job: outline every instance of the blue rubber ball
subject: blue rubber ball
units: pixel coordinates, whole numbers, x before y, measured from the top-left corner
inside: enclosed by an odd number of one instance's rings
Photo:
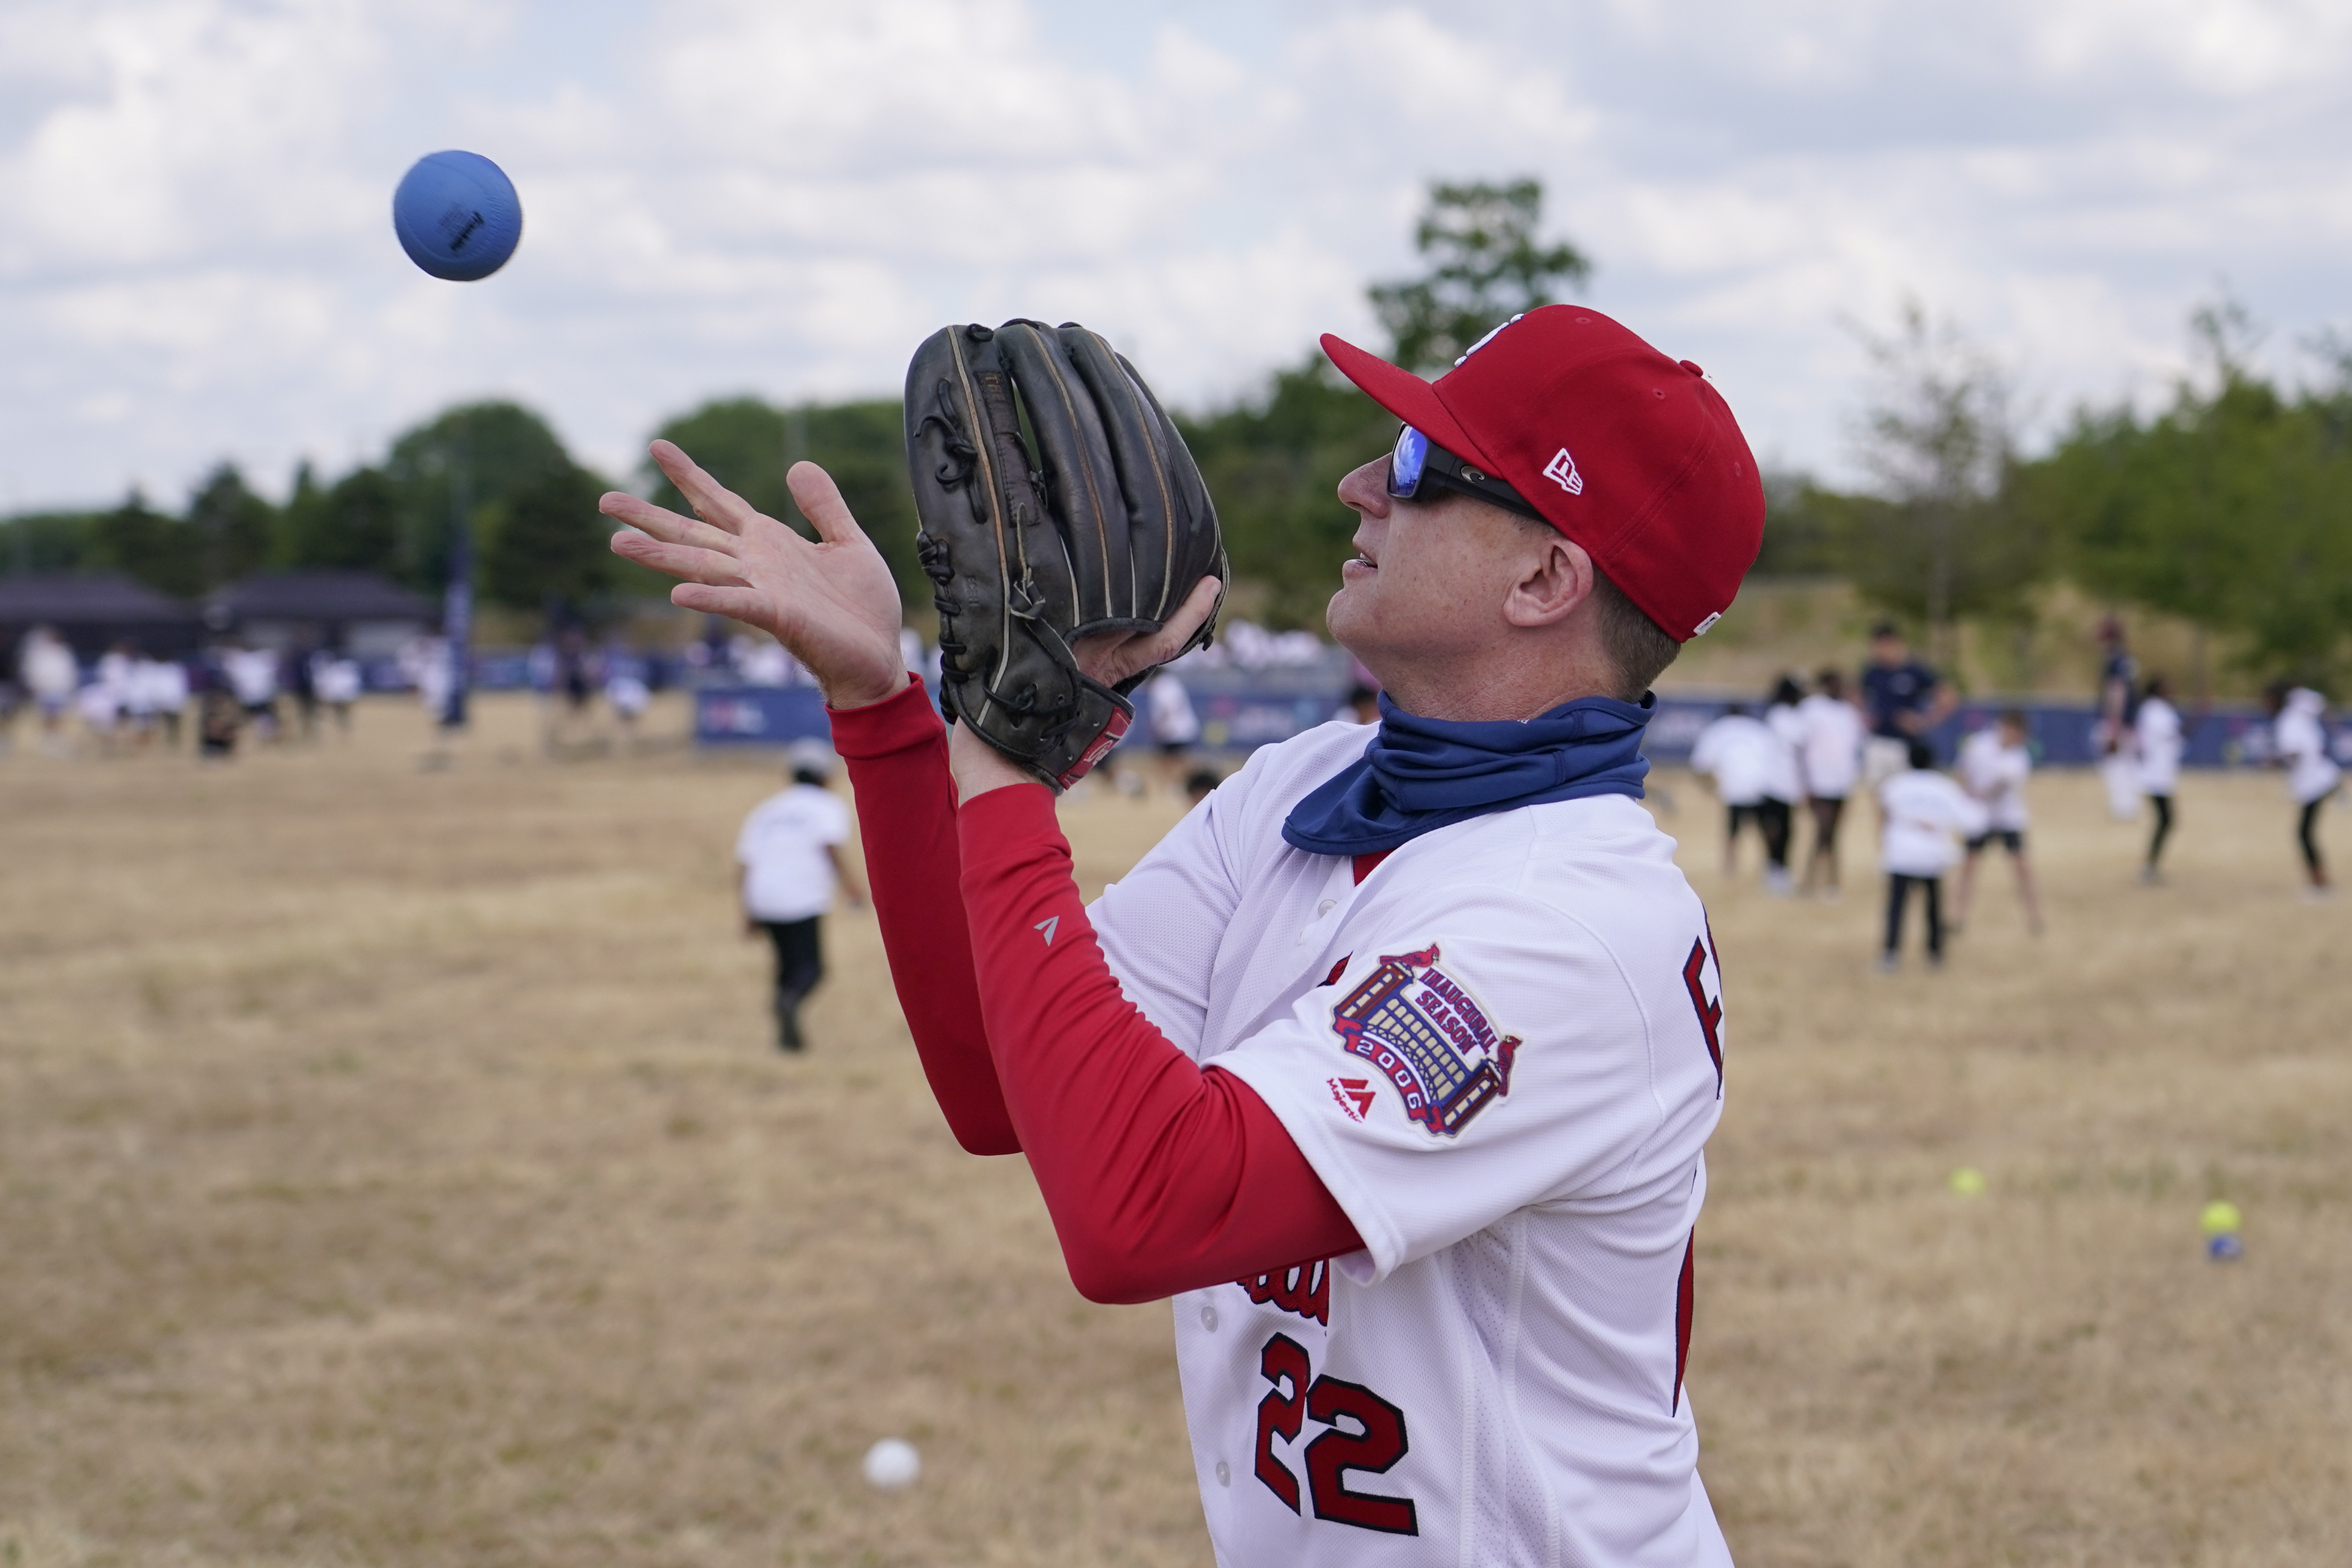
[[[395,234],[409,257],[425,273],[449,281],[475,281],[495,273],[511,256],[521,236],[522,213],[515,187],[495,162],[474,152],[452,150],[428,154],[410,168],[398,185],[392,204]]]

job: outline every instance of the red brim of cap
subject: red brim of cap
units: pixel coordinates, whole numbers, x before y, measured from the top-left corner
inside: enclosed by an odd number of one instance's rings
[[[1491,468],[1492,463],[1439,400],[1433,384],[1328,332],[1319,338],[1321,347],[1337,369],[1378,404],[1449,452]]]

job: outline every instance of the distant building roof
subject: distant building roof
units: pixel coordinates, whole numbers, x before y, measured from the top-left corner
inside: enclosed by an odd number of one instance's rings
[[[0,622],[11,624],[46,622],[60,625],[102,623],[114,626],[191,624],[198,619],[192,606],[159,592],[123,574],[35,573],[0,577]]]
[[[217,625],[229,621],[270,620],[339,622],[365,621],[432,621],[438,613],[436,604],[376,573],[364,570],[320,569],[260,572],[238,580],[206,596],[206,617]]]

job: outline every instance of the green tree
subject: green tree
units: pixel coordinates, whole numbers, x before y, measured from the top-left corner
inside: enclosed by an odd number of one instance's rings
[[[0,521],[0,571],[12,575],[89,570],[100,565],[100,527],[106,514],[94,512],[55,511],[20,514]]]
[[[400,498],[399,574],[420,589],[436,590],[446,581],[456,507],[462,495],[477,526],[478,549],[489,517],[546,476],[572,467],[572,460],[552,431],[537,414],[511,402],[495,401],[454,407],[396,438],[383,467]]]
[[[1428,372],[1447,367],[1478,340],[1514,316],[1557,301],[1557,288],[1581,284],[1591,274],[1592,262],[1570,242],[1543,246],[1534,237],[1541,214],[1542,186],[1533,178],[1505,183],[1433,183],[1415,232],[1416,251],[1432,265],[1424,277],[1373,285],[1368,297],[1391,338],[1393,360],[1409,368]]]
[[[152,510],[136,487],[130,492],[121,506],[96,519],[91,566],[125,572],[161,592],[182,598],[194,598],[209,586],[204,541],[186,523]]]
[[[405,502],[400,489],[384,468],[363,465],[322,489],[310,481],[307,465],[299,474],[281,523],[281,556],[284,564],[295,567],[363,570],[398,578],[402,573]]]
[[[1263,397],[1200,417],[1177,416],[1180,430],[1200,466],[1218,513],[1234,574],[1266,590],[1263,617],[1275,627],[1320,627],[1323,610],[1339,583],[1339,566],[1349,556],[1357,517],[1336,496],[1337,483],[1352,468],[1386,452],[1396,436],[1396,420],[1333,371],[1318,350],[1295,367],[1277,372]]]
[[[191,497],[184,525],[194,535],[202,589],[207,590],[230,582],[268,563],[277,528],[276,511],[267,500],[251,491],[236,464],[224,462],[216,465]]]
[[[1877,386],[1860,425],[1859,456],[1874,492],[1833,507],[1838,559],[1866,600],[1927,625],[1936,656],[1948,662],[1956,652],[1955,625],[1964,617],[2030,622],[2033,602],[2025,591],[2050,572],[2054,561],[2048,534],[2038,527],[2011,486],[2015,459],[2007,378],[1998,367],[1950,326],[1935,327],[1916,300],[1905,305],[1894,333],[1861,335],[1873,361]]]
[[[789,495],[784,477],[792,463],[806,458],[825,468],[837,483],[850,509],[891,566],[910,616],[927,614],[932,587],[921,575],[913,543],[918,523],[907,476],[903,411],[898,400],[871,400],[778,408],[754,397],[717,400],[666,423],[656,434],[678,444],[707,470],[763,514],[788,523],[806,535],[813,532]],[[648,460],[643,470],[654,503],[677,510],[688,509],[673,486]]]
[[[2255,674],[2323,680],[2340,671],[2347,629],[2352,629],[2352,367],[2337,360],[2334,382],[2291,398],[2250,368],[2252,331],[2242,309],[2225,301],[2196,311],[2190,328],[2205,368],[2204,387],[2184,380],[2165,413],[2145,421],[2130,407],[2079,413],[2050,453],[2020,474],[2038,525],[2064,538],[2071,572],[2090,591],[2172,614],[2236,640],[2239,662]]]
[[[614,575],[607,564],[619,564],[606,546],[612,528],[597,510],[597,499],[605,486],[589,471],[569,464],[545,473],[488,513],[491,523],[480,552],[480,586],[486,599],[518,609],[546,609],[551,615],[589,614],[612,586]]]

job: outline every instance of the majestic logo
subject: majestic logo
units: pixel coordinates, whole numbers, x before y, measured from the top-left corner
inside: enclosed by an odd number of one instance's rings
[[[1543,476],[1551,480],[1571,496],[1580,495],[1584,488],[1584,481],[1567,448],[1563,447],[1557,451],[1543,471]]]
[[[1042,933],[1046,946],[1050,946],[1057,931],[1059,916],[1055,915],[1035,924],[1033,928]]]
[[[1434,1135],[1455,1136],[1487,1103],[1507,1094],[1519,1038],[1498,1034],[1465,988],[1434,967],[1441,954],[1435,946],[1401,956],[1383,956],[1380,966],[1337,1006],[1331,1024],[1346,1051],[1372,1063],[1400,1090],[1408,1116]]]
[[[1327,1080],[1327,1084],[1335,1101],[1350,1120],[1360,1124],[1366,1120],[1377,1098],[1367,1078],[1342,1078],[1335,1076]]]

